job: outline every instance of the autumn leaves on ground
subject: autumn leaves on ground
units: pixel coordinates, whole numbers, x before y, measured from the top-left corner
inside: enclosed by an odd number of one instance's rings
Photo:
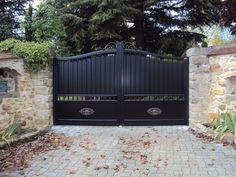
[[[41,153],[58,149],[63,148],[69,151],[72,144],[76,138],[80,141],[79,147],[85,150],[96,150],[96,144],[88,138],[87,134],[77,136],[77,137],[70,137],[66,136],[62,133],[50,133],[52,132],[46,134],[31,142],[19,143],[9,146],[4,149],[0,150],[0,172],[15,170],[23,171],[19,174],[24,174],[23,170],[30,166],[30,161]],[[151,146],[155,145],[158,142],[155,140],[151,140],[149,132],[145,132],[144,135],[138,138],[136,137],[125,137],[119,136],[118,144],[120,144],[120,152],[122,152],[124,159],[128,160],[135,159],[139,159],[140,165],[141,166],[148,163],[149,158],[147,153],[150,148],[149,154],[152,150]],[[111,167],[107,164],[100,166],[93,164],[93,159],[90,157],[81,159],[84,166],[88,168],[92,168],[93,170],[98,171],[103,169],[107,170],[112,168],[113,172],[118,172],[122,167],[123,169],[127,168],[127,162],[118,161],[115,166]],[[139,171],[141,170],[143,174],[148,174],[148,168],[139,169],[138,167],[131,170],[135,171]],[[98,160],[103,160],[106,158],[106,154],[98,154]],[[154,165],[158,169],[158,163],[163,160],[158,156]],[[72,170],[68,170],[67,174],[72,174],[76,173]],[[167,166],[167,159],[162,159],[164,160],[163,164]],[[73,151],[72,153],[77,153]]]
[[[23,169],[28,167],[31,160],[40,153],[43,153],[52,150],[58,149],[59,147],[64,148],[69,150],[70,145],[73,143],[73,138],[66,137],[64,134],[48,133],[43,136],[39,137],[37,140],[30,142],[21,143],[13,144],[15,145],[5,147],[5,149],[0,150],[0,172],[17,169],[18,170],[23,170]]]
[[[156,174],[164,175],[168,174],[171,176],[188,176],[191,174],[201,176],[216,173],[220,173],[230,177],[236,175],[236,169],[234,168],[236,151],[229,145],[224,147],[208,137],[193,132],[186,127],[178,126],[165,126],[149,127],[145,126],[139,127],[126,127],[120,128],[116,127],[88,126],[79,127],[77,126],[54,126],[50,132],[34,141],[16,144],[8,147],[0,151],[0,174],[10,177],[26,176],[27,177],[35,176],[50,177],[54,176],[63,177],[68,175],[73,176],[85,177],[92,176],[106,177],[141,176],[156,177]],[[225,161],[229,163],[221,163]]]

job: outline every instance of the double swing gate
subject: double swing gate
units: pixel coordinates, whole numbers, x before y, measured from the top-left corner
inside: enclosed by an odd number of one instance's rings
[[[187,58],[180,58],[167,56],[163,56],[140,50],[135,49],[132,45],[124,44],[124,42],[117,42],[117,43],[106,47],[106,49],[76,56],[68,57],[54,57],[53,67],[54,117],[54,124],[59,125],[75,125],[73,124],[82,125],[188,125],[188,67],[189,63]]]

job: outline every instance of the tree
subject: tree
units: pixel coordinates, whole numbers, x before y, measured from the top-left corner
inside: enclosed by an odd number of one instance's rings
[[[51,42],[53,41],[55,42],[59,38],[66,35],[65,34],[64,27],[58,15],[57,14],[56,10],[50,3],[50,1],[46,1],[46,2],[40,4],[36,10],[36,12],[32,15],[31,30],[32,37],[34,41],[39,42],[43,42],[47,41]],[[28,14],[26,17],[26,21],[25,24],[30,24],[30,18],[27,18]],[[26,32],[29,31],[26,27]]]
[[[187,31],[188,27],[200,27],[200,26],[213,24],[218,22],[219,18],[217,5],[221,0],[210,0],[206,1],[202,0],[72,0],[68,1],[64,0],[58,0],[53,3],[57,9],[61,14],[66,31],[67,37],[62,40],[62,45],[70,46],[72,51],[77,52],[84,52],[97,49],[103,46],[108,42],[118,40],[122,40],[134,42],[137,47],[146,50],[168,54],[181,55],[189,45],[189,41],[203,41],[204,35]]]
[[[208,37],[204,40],[207,42],[208,46],[217,45],[222,45],[233,41],[234,39],[230,32],[231,31],[227,28],[223,28],[219,26],[213,26],[204,30],[207,36]]]
[[[221,18],[221,23],[223,26],[230,27],[231,29],[232,34],[236,35],[236,1],[234,0],[226,0],[222,1],[220,6]]]
[[[220,26],[220,23],[219,25],[205,26],[200,27],[202,28],[198,28],[192,29],[190,27],[189,31],[198,33],[202,33],[202,34],[206,35],[206,37],[203,42],[195,44],[199,47],[201,46],[202,47],[213,46],[220,45],[232,42],[234,39],[233,35],[231,35],[229,28]]]
[[[20,27],[20,19],[19,17],[24,14],[25,5],[31,0],[0,0],[0,22],[1,20],[0,27],[0,41],[2,41],[8,38],[13,37],[19,37],[19,33],[21,32]]]
[[[27,10],[26,9],[25,18],[24,24],[25,32],[25,39],[28,41],[32,41],[33,39],[33,31],[32,22],[33,18],[32,20],[33,16],[33,9],[32,4],[29,4],[29,6]]]

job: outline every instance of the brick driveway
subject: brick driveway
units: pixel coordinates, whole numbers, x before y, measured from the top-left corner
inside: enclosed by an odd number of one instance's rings
[[[158,176],[180,177],[184,176],[189,177],[201,176],[205,177],[209,176],[216,177],[232,177],[236,176],[236,150],[230,147],[223,147],[222,145],[210,143],[204,143],[197,139],[191,134],[187,132],[187,127],[183,126],[155,126],[151,127],[143,126],[130,126],[121,128],[117,127],[77,126],[55,126],[52,131],[63,133],[69,136],[74,136],[76,140],[68,151],[64,148],[43,154],[38,157],[31,162],[31,167],[25,170],[24,176],[29,177],[35,176],[50,177],[78,176],[76,177],[111,177],[115,176],[120,177],[160,177]],[[22,176],[19,174],[9,174],[13,176]]]

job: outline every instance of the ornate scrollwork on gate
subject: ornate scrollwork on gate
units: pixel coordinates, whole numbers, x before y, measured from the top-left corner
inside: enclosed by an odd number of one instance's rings
[[[116,43],[115,42],[111,42],[107,44],[103,49],[104,50],[111,49],[115,49],[116,47]]]
[[[129,49],[135,49],[136,50],[137,49],[134,44],[130,42],[127,42],[124,44],[124,48]]]
[[[136,48],[135,45],[133,43],[129,42],[125,42],[124,44],[124,48],[127,49],[132,49],[137,50],[137,46]],[[107,44],[103,49],[104,50],[111,49],[115,49],[116,47],[116,43],[115,42],[111,42]]]
[[[149,108],[147,111],[148,114],[153,115],[158,115],[162,113],[162,110],[161,109],[156,107],[151,107],[153,108]]]
[[[91,108],[84,108],[80,109],[79,113],[80,111],[80,115],[81,114],[86,116],[94,114],[94,110]]]

